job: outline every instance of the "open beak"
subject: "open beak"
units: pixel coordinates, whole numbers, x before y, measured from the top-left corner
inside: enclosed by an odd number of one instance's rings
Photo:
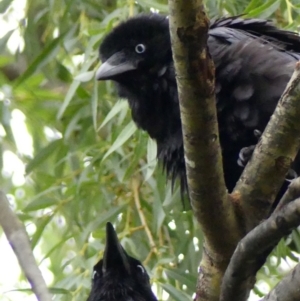
[[[129,71],[134,70],[137,68],[134,63],[127,60],[125,54],[121,51],[114,54],[100,66],[96,73],[96,79],[99,80],[103,80],[112,79],[117,76],[124,73]]]
[[[125,251],[121,245],[119,241],[116,233],[112,224],[108,222],[106,225],[106,245],[103,258],[103,264],[102,269],[103,273],[106,273],[109,269],[114,268],[122,268],[129,274],[131,273],[130,268],[128,257],[127,253]]]

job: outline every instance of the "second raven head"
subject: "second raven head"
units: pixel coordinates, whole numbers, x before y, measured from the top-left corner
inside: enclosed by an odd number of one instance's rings
[[[87,301],[115,301],[119,300],[126,301],[157,301],[151,289],[148,274],[140,261],[128,255],[119,242],[115,231],[111,223],[107,223],[106,228],[106,245],[103,258],[94,267],[91,291]]]

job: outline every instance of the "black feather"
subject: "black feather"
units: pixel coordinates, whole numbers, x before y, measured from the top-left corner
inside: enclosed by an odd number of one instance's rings
[[[145,269],[140,261],[128,255],[119,242],[115,231],[111,223],[107,223],[106,230],[106,245],[103,258],[94,267],[91,292],[87,300],[88,301],[157,301],[157,299],[153,293],[150,286],[149,277]]]
[[[255,129],[263,131],[293,71],[295,62],[300,59],[300,39],[297,34],[276,28],[271,22],[257,19],[243,19],[239,17],[231,17],[214,20],[210,26],[208,41],[208,46],[216,67],[216,88],[217,110],[221,145],[222,149],[225,181],[229,192],[233,189],[243,169],[237,163],[240,150],[257,142],[254,132]],[[174,178],[180,178],[182,190],[187,188],[179,107],[174,68],[172,59],[168,19],[164,16],[156,14],[138,16],[118,25],[104,40],[100,48],[100,57],[103,63],[96,74],[99,80],[110,79],[116,82],[119,96],[128,99],[132,113],[132,118],[140,128],[148,132],[151,137],[157,141],[158,159],[163,162],[163,167],[174,183]],[[136,53],[135,46],[142,44],[146,47],[144,53]]]

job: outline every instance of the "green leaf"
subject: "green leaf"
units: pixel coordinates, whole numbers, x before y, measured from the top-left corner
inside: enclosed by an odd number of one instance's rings
[[[57,115],[57,119],[61,119],[65,111],[69,105],[80,84],[80,81],[76,80],[74,80],[71,85],[68,91],[63,103],[60,108]],[[81,69],[82,74],[83,73],[87,71],[95,61],[98,58],[96,57],[95,57],[91,59],[87,61],[86,61]]]
[[[169,278],[176,280],[182,285],[184,284],[185,285],[191,289],[193,289],[196,287],[196,283],[197,279],[196,276],[194,276],[188,273],[187,274],[182,271],[177,270],[173,269],[172,270],[168,269],[165,269],[166,272]]]
[[[13,62],[14,61],[12,57],[10,56],[0,55],[0,67],[6,66],[7,65]],[[2,42],[2,38],[0,41],[0,46]],[[6,43],[5,41],[5,45],[6,47]]]
[[[91,233],[93,231],[100,227],[104,227],[105,223],[112,220],[124,209],[126,205],[124,203],[124,205],[117,207],[113,207],[109,210],[106,212],[104,212],[101,214],[86,226],[81,235],[81,240],[82,242],[86,241],[86,240]]]
[[[280,0],[270,0],[260,6],[248,12],[247,17],[254,17],[259,16],[262,18],[266,18],[268,17],[279,8],[280,2]]]
[[[137,130],[136,126],[133,121],[130,121],[127,125],[121,132],[113,144],[105,154],[102,160],[103,161],[111,154],[121,147],[135,132]]]
[[[15,31],[14,29],[9,31],[2,37],[1,36],[0,43],[0,53],[5,53],[5,48],[7,47],[7,43],[11,36],[14,32]],[[1,4],[4,2],[0,2],[0,11],[1,9]]]
[[[60,108],[57,115],[57,119],[61,119],[65,111],[72,99],[76,91],[80,84],[80,81],[78,81],[74,80],[71,85],[67,93],[63,103]]]
[[[51,294],[60,294],[67,295],[71,295],[71,291],[63,288],[54,287],[50,287],[48,288]]]
[[[1,0],[0,3],[0,11],[1,15],[2,13],[6,13],[5,12],[8,8],[12,1],[13,0]]]
[[[292,235],[293,241],[296,246],[298,254],[300,251],[300,235],[298,231],[299,230],[294,230],[293,232],[292,230]]]
[[[190,301],[190,296],[189,296],[185,293],[176,289],[176,288],[171,285],[167,283],[161,283],[161,285],[165,291],[169,293],[172,299],[178,301]]]
[[[16,81],[14,85],[14,88],[16,88],[25,81],[32,75],[33,75],[36,70],[48,62],[55,54],[58,50],[59,45],[63,39],[66,34],[67,33],[62,33],[59,37],[52,40],[48,45],[44,47],[43,51],[37,55],[37,56],[31,64],[27,69]]]
[[[83,72],[78,75],[74,77],[74,80],[82,82],[87,82],[91,80],[94,76],[94,71],[85,71],[87,72]]]
[[[48,214],[50,215],[45,215],[38,219],[36,223],[35,222],[36,228],[36,230],[34,234],[31,239],[31,244],[33,250],[41,238],[44,231],[46,227],[50,222],[52,219],[54,215],[55,214]]]
[[[98,131],[107,124],[111,119],[121,111],[129,109],[128,108],[128,103],[123,100],[119,100],[112,108],[103,121],[97,131]]]
[[[156,2],[158,1],[148,0],[137,0],[137,2],[143,5],[145,5],[151,8],[157,9],[158,10],[162,13],[168,13],[168,6],[167,4],[163,4]]]
[[[48,288],[50,293],[53,294],[58,294],[71,295],[71,293],[70,291],[66,289],[53,287],[50,287]],[[26,288],[22,289],[16,289],[6,291],[8,292],[20,292],[33,293],[32,289],[30,288],[26,289]]]
[[[98,109],[97,111],[98,105],[98,83],[96,79],[94,81],[94,87],[93,91],[91,104],[92,106],[92,114],[93,120],[94,130],[97,131],[97,115]]]
[[[51,142],[45,147],[40,150],[31,161],[27,164],[26,169],[26,174],[30,173],[30,172],[41,164],[50,156],[54,153],[62,142],[62,139],[58,139]]]
[[[53,246],[44,256],[40,262],[40,264],[46,259],[56,250],[61,248],[65,244],[68,239],[72,238],[72,236],[70,235],[66,237],[63,237],[63,239]]]
[[[245,9],[244,12],[246,14],[250,12],[252,10],[256,8],[262,3],[261,0],[252,0]]]
[[[147,150],[147,168],[146,172],[145,181],[146,181],[152,176],[157,164],[157,145],[155,141],[153,139],[149,138],[148,137]]]
[[[57,204],[58,202],[58,200],[50,197],[48,196],[42,196],[42,194],[39,194],[39,197],[38,197],[28,204],[23,210],[25,212],[35,211],[49,207]],[[49,189],[47,189],[52,191],[56,190],[61,189],[61,187],[54,187]]]

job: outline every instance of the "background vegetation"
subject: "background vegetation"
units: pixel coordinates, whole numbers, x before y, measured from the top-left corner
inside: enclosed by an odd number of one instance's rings
[[[150,275],[159,299],[190,300],[195,290],[198,263],[201,257],[201,231],[193,219],[187,200],[181,202],[178,186],[172,191],[155,159],[157,146],[142,132],[137,130],[131,119],[127,103],[117,98],[113,85],[109,82],[99,83],[94,79],[94,71],[98,63],[98,48],[103,38],[118,22],[140,12],[157,11],[167,13],[167,1],[163,0],[88,0],[42,0],[38,1],[2,0],[0,4],[1,21],[0,44],[0,147],[1,189],[8,193],[11,204],[28,230],[37,259],[49,271],[46,278],[57,300],[85,300],[89,292],[92,267],[103,254],[105,239],[105,222],[113,222],[123,245],[129,253],[143,261]],[[247,13],[251,17],[271,18],[280,27],[296,30],[300,22],[300,0],[206,0],[209,17]],[[284,262],[290,265],[297,261],[300,250],[300,234],[295,230],[292,236],[282,241],[258,276],[259,281],[255,291],[260,296],[276,284],[286,272]],[[12,289],[28,288],[28,284],[22,281],[22,274]],[[14,300],[14,294],[6,292],[3,300]],[[17,13],[23,5],[25,12]]]

